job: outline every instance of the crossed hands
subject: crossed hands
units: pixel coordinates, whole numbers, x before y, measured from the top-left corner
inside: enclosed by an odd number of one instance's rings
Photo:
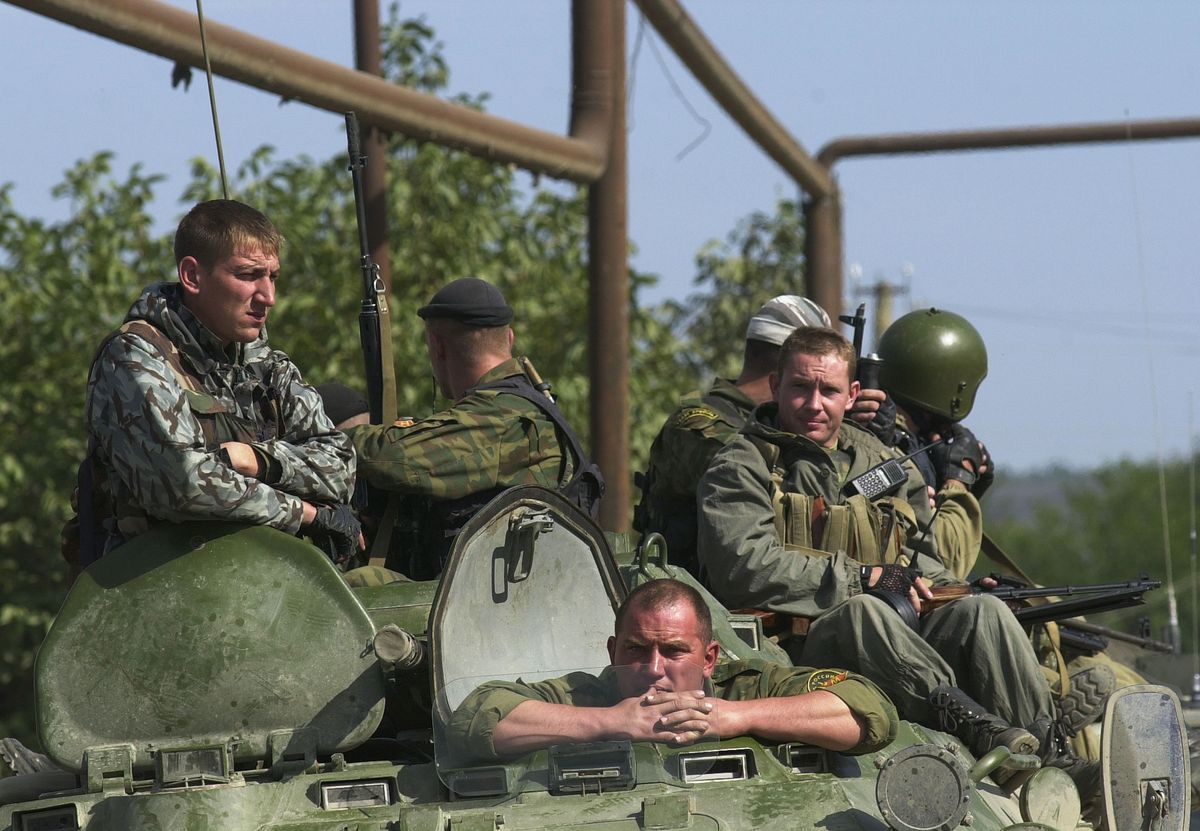
[[[706,736],[716,737],[720,699],[706,697],[704,690],[672,691],[668,692],[652,689],[641,695],[627,698],[610,708],[615,723],[620,726],[621,738],[633,741],[657,741],[679,746],[691,744]]]

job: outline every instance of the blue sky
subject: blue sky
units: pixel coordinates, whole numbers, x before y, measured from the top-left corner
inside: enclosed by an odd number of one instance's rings
[[[991,369],[968,423],[989,446],[1000,467],[1027,469],[1058,461],[1075,466],[1184,453],[1188,446],[1189,400],[1197,378],[1200,140],[843,161],[836,169],[845,202],[847,264],[858,264],[866,280],[911,278],[898,308],[934,305],[960,312],[977,324],[989,347]],[[810,152],[845,135],[1194,116],[1200,113],[1200,4],[1179,2],[803,2],[799,0],[713,0],[684,4],[754,91]],[[0,181],[13,182],[18,209],[55,219],[66,212],[48,193],[71,163],[102,149],[114,150],[119,172],[136,163],[167,176],[163,200],[176,199],[193,156],[215,157],[202,79],[186,94],[169,88],[170,63],[0,2],[0,49],[7,72]],[[630,234],[638,249],[633,264],[663,279],[654,297],[687,295],[699,247],[728,233],[741,217],[795,194],[794,185],[731,123],[647,27],[668,68],[664,73],[646,39],[632,65]],[[560,133],[566,130],[569,98],[569,3],[540,0],[500,3],[477,0],[413,0],[400,4],[405,15],[424,15],[443,41],[452,72],[451,91],[491,92],[490,112]],[[262,143],[274,144],[283,158],[303,154],[322,159],[345,150],[342,119],[217,79],[227,164],[235,165]],[[205,16],[345,65],[353,62],[350,3],[328,0],[205,0]],[[675,156],[704,131],[692,109],[711,126],[706,138],[679,160]],[[640,16],[630,5],[628,47],[637,41]],[[683,101],[672,91],[666,72],[682,89]]]

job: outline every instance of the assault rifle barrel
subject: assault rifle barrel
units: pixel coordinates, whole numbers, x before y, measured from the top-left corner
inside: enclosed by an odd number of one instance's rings
[[[361,347],[363,351],[370,418],[372,424],[383,424],[384,389],[380,315],[378,295],[384,289],[377,264],[373,263],[368,243],[364,189],[362,177],[366,156],[362,153],[358,120],[355,112],[346,112],[345,117],[350,164],[349,169],[352,175],[360,250],[360,264],[363,292],[359,318]]]

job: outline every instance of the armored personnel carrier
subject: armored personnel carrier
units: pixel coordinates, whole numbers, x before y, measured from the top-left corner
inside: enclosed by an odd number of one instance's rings
[[[449,744],[441,728],[456,705],[483,680],[544,678],[604,666],[615,610],[630,584],[669,573],[651,545],[622,570],[592,521],[556,494],[523,487],[502,494],[471,520],[458,537],[441,580],[350,589],[334,566],[313,546],[268,528],[206,522],[156,529],[91,566],[75,583],[39,652],[36,669],[38,734],[53,765],[0,781],[0,829],[266,829],[452,831],[531,829],[884,829],[1073,829],[1079,821],[1080,799],[1064,773],[1002,749],[979,761],[946,734],[906,722],[890,747],[858,758],[799,744],[775,745],[744,737],[685,746],[622,742],[554,747],[505,762],[470,764]],[[1105,807],[1109,829],[1183,829],[1191,812],[1185,742],[1178,700],[1164,687],[1122,689],[1109,703],[1104,727]],[[716,632],[726,653],[740,657],[771,652],[753,621],[718,611]],[[1019,797],[999,789],[988,775],[999,766],[1027,768]]]

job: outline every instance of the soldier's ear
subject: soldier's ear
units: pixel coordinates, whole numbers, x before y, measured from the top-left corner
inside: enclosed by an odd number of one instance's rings
[[[720,647],[718,642],[714,640],[707,645],[705,653],[705,659],[704,674],[706,678],[711,676],[713,670],[719,656]]]
[[[179,280],[185,294],[194,295],[199,293],[200,273],[200,265],[194,256],[186,256],[179,261],[177,268]]]
[[[607,648],[609,656],[609,660],[610,664],[615,664],[616,636],[609,636],[607,643]]]
[[[769,384],[771,392],[773,398],[777,397],[780,381],[780,374],[776,371],[772,371],[768,377]]]

